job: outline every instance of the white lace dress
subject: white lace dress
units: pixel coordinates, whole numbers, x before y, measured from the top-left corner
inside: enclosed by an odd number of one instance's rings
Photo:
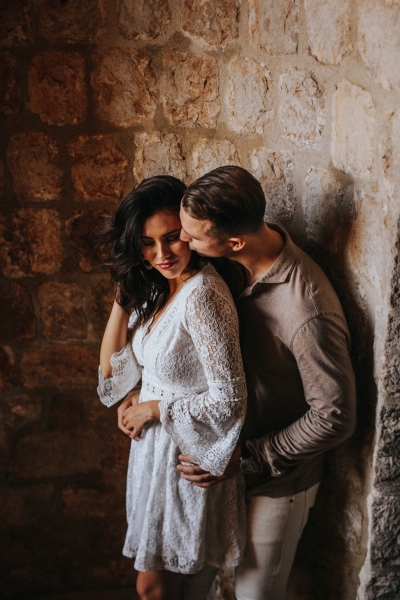
[[[160,400],[161,423],[153,424],[144,431],[139,442],[132,441],[127,478],[127,515],[128,527],[123,554],[135,558],[134,567],[140,571],[167,569],[174,572],[195,573],[206,564],[218,567],[238,565],[245,540],[245,510],[242,477],[233,478],[209,488],[199,488],[181,478],[176,468],[178,453],[185,453],[204,469],[216,475],[222,475],[237,442],[244,419],[246,404],[246,389],[238,337],[238,325],[235,307],[227,287],[211,265],[207,265],[186,283],[148,333],[149,323],[136,329],[132,341],[111,359],[113,370],[111,379],[104,379],[99,371],[99,395],[103,403],[109,406],[120,400],[142,380],[139,401]]]

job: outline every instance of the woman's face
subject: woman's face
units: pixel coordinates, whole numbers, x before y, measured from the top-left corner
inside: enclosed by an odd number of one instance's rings
[[[163,211],[153,215],[146,220],[142,231],[141,242],[141,250],[144,258],[167,279],[174,279],[182,273],[190,261],[191,253],[187,242],[183,242],[180,238],[181,224],[179,216],[168,211]]]

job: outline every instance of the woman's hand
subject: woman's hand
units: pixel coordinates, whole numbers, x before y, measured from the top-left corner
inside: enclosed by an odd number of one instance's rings
[[[125,429],[130,431],[129,432],[130,437],[136,441],[140,441],[140,437],[142,430],[152,422],[160,420],[159,401],[156,399],[127,407],[123,413],[122,418],[122,423]]]
[[[123,421],[123,415],[126,410],[130,407],[138,404],[139,397],[140,393],[140,390],[134,390],[128,393],[128,394],[119,406],[117,411],[118,415],[118,427],[124,433],[129,436],[131,436],[131,431],[124,426]]]

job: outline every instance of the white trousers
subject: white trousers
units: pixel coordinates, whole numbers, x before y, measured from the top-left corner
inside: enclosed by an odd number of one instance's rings
[[[235,590],[237,600],[284,600],[285,596],[287,583],[300,537],[309,515],[309,510],[314,504],[319,485],[317,484],[305,491],[289,497],[273,498],[262,496],[254,496],[249,498],[247,507],[248,511],[248,527],[247,542],[243,559],[236,571],[236,586]]]

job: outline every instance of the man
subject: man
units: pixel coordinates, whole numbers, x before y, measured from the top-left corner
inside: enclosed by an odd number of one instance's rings
[[[181,204],[182,239],[200,254],[212,257],[226,257],[241,265],[244,276],[243,289],[237,300],[241,337],[241,344],[248,385],[248,411],[243,432],[241,466],[246,476],[248,504],[248,539],[243,560],[236,573],[236,595],[238,600],[284,600],[286,587],[299,539],[314,501],[323,472],[323,453],[351,435],[355,424],[355,382],[349,355],[349,333],[340,303],[329,281],[317,264],[294,244],[285,230],[274,224],[264,224],[265,198],[260,183],[247,171],[239,167],[230,166],[216,169],[199,179],[187,189]],[[182,477],[200,486],[214,485],[219,480],[194,465],[178,464]],[[235,472],[235,455],[225,476],[232,476]],[[190,461],[188,456],[180,456],[181,464]]]

